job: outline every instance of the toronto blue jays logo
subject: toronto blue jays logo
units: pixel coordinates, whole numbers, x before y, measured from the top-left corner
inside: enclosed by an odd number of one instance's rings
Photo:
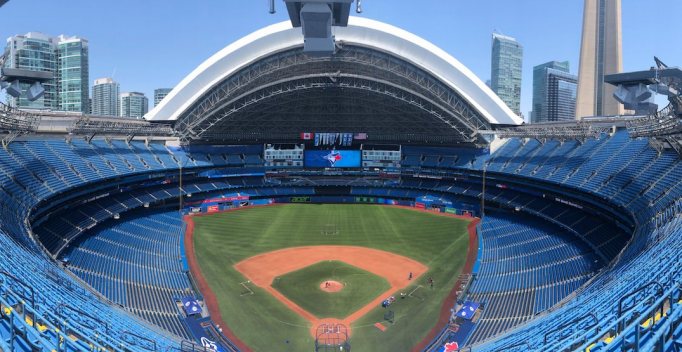
[[[340,160],[342,159],[342,158],[341,154],[337,151],[336,150],[332,150],[331,152],[323,157],[326,160],[330,162],[331,167],[334,167],[335,163]]]
[[[450,342],[452,343],[448,343],[441,347],[442,348],[438,351],[441,352],[452,352],[460,350],[457,342]]]

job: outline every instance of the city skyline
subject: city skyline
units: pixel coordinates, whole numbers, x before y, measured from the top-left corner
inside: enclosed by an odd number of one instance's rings
[[[229,44],[268,25],[289,19],[283,6],[278,1],[277,14],[268,15],[266,4],[249,2],[224,3],[220,2],[204,2],[190,6],[151,0],[142,4],[124,0],[122,5],[102,13],[101,5],[86,1],[69,1],[73,9],[57,18],[52,15],[64,5],[42,0],[32,2],[10,1],[2,7],[3,13],[30,13],[38,21],[23,21],[17,16],[7,16],[4,28],[5,37],[32,31],[82,36],[90,41],[90,77],[110,77],[115,70],[114,79],[121,83],[121,91],[140,91],[150,98],[157,87],[174,87],[196,67]],[[393,2],[374,1],[363,4],[364,13],[351,15],[382,21],[414,33],[446,51],[468,68],[484,82],[490,78],[490,34],[495,27],[524,44],[521,110],[526,115],[532,108],[532,66],[557,59],[569,60],[577,73],[579,58],[583,11],[583,1],[554,3],[549,9],[542,0],[525,0],[518,2],[495,0],[466,3],[436,0],[432,5],[413,12],[411,1],[398,0]],[[656,0],[648,2],[629,2],[622,7],[623,37],[623,71],[644,70],[652,65],[654,54],[672,66],[682,65],[682,48],[670,44],[669,37],[662,35],[652,26],[635,25],[643,18],[657,18],[657,8],[665,8],[671,12],[682,11],[682,2],[674,0]],[[171,17],[194,23],[192,30],[163,26]],[[121,17],[139,24],[134,28],[117,25],[115,31],[101,25],[102,21],[119,24]],[[120,39],[139,37],[141,31],[151,37],[174,39],[149,41]],[[192,43],[192,50],[184,50],[180,56],[176,43]],[[141,11],[130,12],[124,4],[135,4]],[[203,36],[196,33],[219,33],[219,35]]]

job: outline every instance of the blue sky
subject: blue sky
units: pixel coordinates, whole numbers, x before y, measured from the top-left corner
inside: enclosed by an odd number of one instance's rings
[[[77,35],[88,39],[90,44],[90,85],[97,78],[111,76],[115,69],[115,80],[121,84],[121,91],[141,91],[151,98],[155,87],[173,87],[201,63],[219,50],[240,38],[267,25],[288,19],[283,2],[276,0],[277,14],[269,15],[267,0],[119,0],[115,1],[93,0],[11,0],[0,9],[3,21],[0,31],[3,38],[36,30],[51,35]],[[583,4],[581,0],[363,0],[363,12],[360,16],[388,23],[416,34],[440,47],[460,61],[484,81],[490,77],[491,33],[496,29],[517,39],[524,47],[522,99],[522,111],[526,116],[531,108],[532,82],[532,66],[549,61],[570,61],[571,71],[577,74],[579,54]],[[682,66],[682,48],[679,44],[679,35],[667,37],[662,30],[666,28],[675,33],[674,26],[664,25],[666,13],[682,13],[682,0],[622,0],[622,7],[624,71],[646,69],[653,65],[654,54],[671,66]]]

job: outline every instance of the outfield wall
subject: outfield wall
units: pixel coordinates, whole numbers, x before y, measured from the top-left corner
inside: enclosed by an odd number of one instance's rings
[[[252,198],[247,195],[234,195],[234,196],[219,198],[208,199],[196,202],[188,202],[184,204],[185,214],[208,213],[249,206],[291,203],[316,203],[320,204],[329,203],[379,204],[404,206],[411,207],[456,215],[476,217],[480,214],[480,205],[449,201],[445,199],[429,197],[428,196],[408,199],[404,198],[396,198],[384,197],[351,195],[347,196],[329,196],[301,195],[267,198]]]

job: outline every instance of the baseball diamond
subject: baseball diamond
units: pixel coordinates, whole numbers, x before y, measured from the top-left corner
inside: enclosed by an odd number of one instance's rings
[[[469,237],[467,227],[469,221],[436,213],[392,206],[332,204],[314,205],[289,204],[241,209],[203,216],[193,216],[193,244],[200,272],[194,275],[204,277],[210,289],[216,295],[224,323],[237,337],[256,350],[275,348],[282,339],[288,339],[291,345],[305,349],[320,323],[344,323],[349,329],[353,347],[361,350],[379,341],[395,348],[414,345],[424,338],[438,320],[444,299],[451,290],[468,254]],[[330,264],[337,268],[341,262],[387,279],[389,286],[341,319],[318,317],[296,304],[276,289],[284,279],[285,274],[308,269],[311,265]],[[391,307],[396,311],[396,323],[380,337],[372,324],[382,320],[384,311],[380,302],[390,296],[400,297],[400,292],[408,292],[419,283],[425,284],[425,276],[443,277],[444,285],[428,293],[425,300],[401,299]],[[320,224],[326,224],[331,217],[342,231],[340,236],[326,236],[319,233]],[[253,296],[239,297],[235,284],[249,279],[255,286]],[[315,281],[315,286],[326,278],[337,277],[343,281],[333,270]],[[413,326],[415,321],[425,322],[420,329]],[[413,272],[413,280],[408,279],[409,272]],[[260,330],[268,330],[268,335],[261,334]]]

